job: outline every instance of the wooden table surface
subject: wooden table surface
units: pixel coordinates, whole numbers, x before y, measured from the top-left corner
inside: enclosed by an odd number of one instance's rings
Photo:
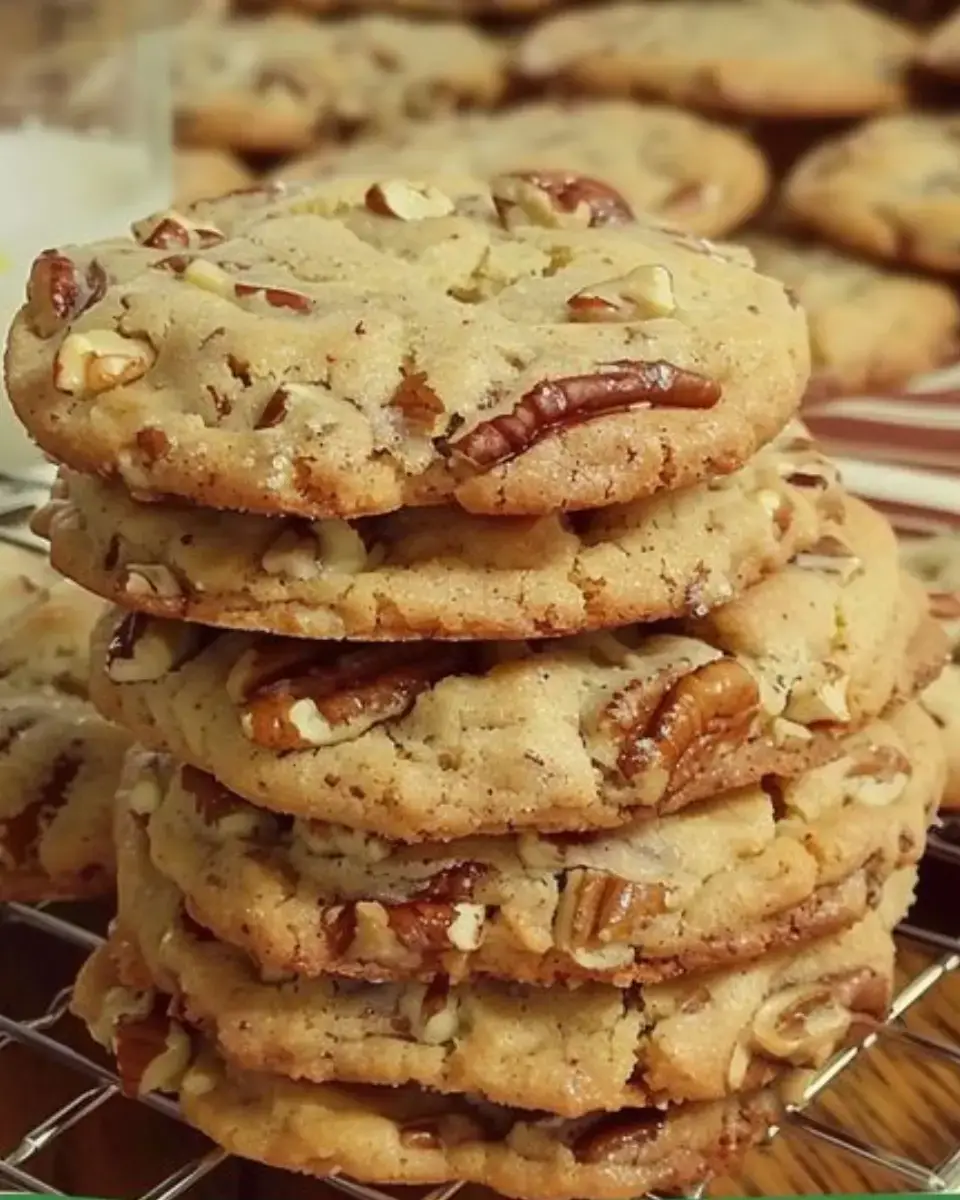
[[[887,1150],[935,1167],[960,1143],[960,1069],[884,1035],[807,1111]],[[114,1098],[22,1165],[69,1195],[132,1197],[142,1194],[207,1146],[204,1140],[172,1121],[133,1103]],[[736,1178],[716,1180],[711,1193],[724,1196],[847,1193],[912,1190],[901,1180],[793,1129],[751,1154]],[[83,955],[9,921],[0,921],[0,1012],[20,1019],[40,1014],[58,989],[68,984]],[[0,1049],[0,1158],[9,1154],[21,1138],[54,1110],[91,1086],[89,1081],[14,1045]],[[330,1200],[341,1195],[320,1183],[307,1185],[258,1168],[229,1162],[188,1193],[203,1200]],[[908,1029],[960,1045],[960,972],[944,979],[905,1019]],[[0,572],[42,573],[45,566],[39,556],[0,544]],[[905,943],[901,955],[901,983],[913,978],[937,956]],[[957,906],[950,877],[937,877],[930,904],[947,914]],[[54,1028],[57,1037],[91,1054],[86,1033],[68,1017]],[[104,928],[110,912],[92,907],[80,914],[90,926]]]

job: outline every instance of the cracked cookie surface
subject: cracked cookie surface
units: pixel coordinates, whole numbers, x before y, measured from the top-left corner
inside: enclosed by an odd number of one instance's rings
[[[953,273],[960,271],[960,117],[928,112],[877,118],[818,145],[798,162],[784,184],[784,204],[793,216],[828,239],[857,251],[898,263]]]
[[[132,614],[110,613],[94,637],[91,688],[97,704],[147,745],[169,750],[258,804],[410,840],[535,827],[556,831],[616,826],[641,810],[666,811],[774,771],[789,774],[831,752],[834,735],[880,713],[895,696],[908,696],[939,672],[946,648],[919,584],[900,576],[895,539],[885,520],[861,503],[847,498],[831,537],[726,605],[665,630],[643,626],[549,642],[341,644],[228,633]]]
[[[846,0],[706,0],[635,0],[631,3],[595,5],[549,17],[522,38],[515,56],[515,68],[532,80],[557,78],[594,92],[647,94],[680,104],[760,117],[803,117],[854,116],[897,106],[905,96],[905,70],[920,41],[917,33],[881,14]]]
[[[152,861],[185,895],[189,912],[198,922],[273,971],[318,975],[328,972],[372,980],[484,974],[539,983],[562,979],[598,979],[625,986],[758,957],[774,946],[792,944],[848,924],[862,914],[868,890],[919,858],[943,787],[945,770],[940,740],[932,721],[912,705],[840,742],[834,761],[788,780],[769,776],[764,785],[727,793],[667,817],[647,818],[605,834],[520,835],[405,845],[319,822],[279,818],[242,801],[199,772],[148,756],[131,762],[124,790],[130,806],[148,817]]]
[[[5,360],[10,394],[20,417],[48,452],[78,470],[118,477],[141,499],[180,498],[208,506],[311,516],[355,516],[450,500],[481,514],[532,515],[624,503],[736,469],[788,423],[806,383],[809,367],[806,322],[780,284],[754,272],[747,254],[632,218],[621,196],[594,180],[544,174],[503,177],[459,197],[397,179],[374,185],[335,181],[229,197],[138,224],[138,239],[51,252],[34,263],[27,304],[16,319]]]
[[[875,912],[849,931],[807,946],[778,952],[745,969],[625,991],[602,985],[545,988],[501,984],[481,978],[458,984],[441,975],[429,983],[360,984],[339,979],[262,975],[247,957],[190,921],[181,894],[151,864],[146,831],[137,815],[126,812],[118,822],[118,917],[110,948],[127,986],[154,986],[179,997],[187,1021],[203,1029],[226,1060],[243,1069],[269,1071],[316,1082],[335,1080],[397,1086],[412,1082],[444,1092],[482,1095],[486,1100],[576,1117],[596,1110],[714,1099],[769,1083],[777,1063],[816,1067],[826,1060],[859,1021],[884,1019],[892,988],[894,947],[889,929]],[[807,1024],[792,1029],[791,1016],[808,1012]]]
[[[386,15],[353,16],[321,24],[289,13],[272,16],[204,23],[182,32],[174,59],[174,94],[180,144],[272,153],[297,153],[360,128],[384,129],[411,117],[427,117],[472,104],[495,103],[503,86],[503,52],[494,40],[462,23],[426,22],[411,23]]]
[[[99,949],[83,968],[74,991],[73,1010],[86,1022],[95,1038],[114,1052],[125,1089],[133,1094],[155,1089],[178,1092],[185,1118],[230,1152],[284,1168],[324,1177],[338,1168],[357,1180],[379,1183],[435,1183],[459,1180],[486,1185],[519,1200],[568,1200],[587,1195],[603,1200],[627,1200],[643,1191],[687,1186],[734,1162],[779,1115],[780,1102],[774,1089],[740,1095],[716,1102],[680,1106],[668,1111],[637,1108],[567,1120],[494,1105],[477,1098],[432,1094],[419,1088],[309,1083],[229,1067],[196,1033],[197,1049],[191,1048],[191,1033],[166,1014],[170,999],[154,991],[124,987],[106,949]]]
[[[702,615],[813,546],[840,498],[836,471],[800,426],[793,424],[743,468],[729,476],[647,500],[586,513],[528,518],[480,517],[449,507],[420,508],[357,521],[272,518],[133,501],[122,486],[71,473],[64,474],[46,511],[33,524],[49,536],[54,566],[86,587],[130,610],[224,627],[259,630],[304,637],[368,639],[538,637],[693,614]]]
[[[484,178],[519,169],[568,170],[608,182],[620,192],[635,210],[707,237],[721,236],[740,225],[760,204],[767,190],[768,174],[763,156],[746,136],[694,114],[661,106],[622,101],[584,101],[574,106],[545,101],[493,113],[466,113],[402,127],[387,137],[367,139],[281,166],[276,175],[285,179],[315,179],[324,175],[433,177],[441,163],[444,175]]]
[[[897,272],[850,256],[827,246],[769,233],[747,231],[737,238],[752,251],[760,270],[775,277],[792,289],[806,312],[810,326],[813,385],[829,390],[855,392],[901,386],[915,374],[935,369],[956,354],[960,307],[952,290],[939,282]]]

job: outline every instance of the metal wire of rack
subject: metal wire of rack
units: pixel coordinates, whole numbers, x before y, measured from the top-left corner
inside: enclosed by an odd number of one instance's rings
[[[960,1145],[930,1167],[807,1112],[813,1102],[835,1084],[853,1063],[883,1041],[895,1041],[919,1055],[929,1055],[960,1069],[960,1045],[908,1029],[903,1021],[908,1012],[960,967],[960,938],[955,930],[944,931],[907,922],[898,929],[900,938],[940,955],[896,994],[888,1021],[857,1044],[839,1053],[810,1079],[802,1095],[789,1108],[781,1126],[769,1130],[770,1139],[785,1134],[813,1139],[889,1173],[912,1191],[936,1195],[960,1192]],[[37,1157],[73,1128],[122,1094],[117,1074],[59,1039],[54,1032],[69,1008],[70,988],[59,988],[39,1013],[17,1019],[0,1010],[0,1086],[2,1090],[3,1050],[16,1044],[82,1077],[90,1085],[22,1135],[17,1145],[0,1157],[0,1195],[26,1193],[66,1195],[30,1170]],[[99,935],[44,905],[34,906],[0,903],[0,934],[9,925],[22,925],[41,937],[88,953],[103,941]],[[139,1195],[136,1200],[179,1200],[229,1159],[225,1151],[211,1144]],[[26,515],[36,501],[35,488],[10,491],[0,479],[0,540],[33,550],[42,546],[26,528]],[[932,833],[927,857],[960,867],[960,816]],[[397,1194],[334,1174],[324,1181],[350,1200],[397,1200]],[[174,1122],[184,1121],[174,1100],[151,1094],[136,1101]],[[455,1183],[434,1188],[419,1200],[452,1200],[463,1185]],[[694,1191],[689,1200],[701,1200],[705,1187]]]

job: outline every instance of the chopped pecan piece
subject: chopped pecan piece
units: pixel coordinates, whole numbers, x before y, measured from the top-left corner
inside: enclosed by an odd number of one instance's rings
[[[436,902],[453,903],[472,899],[477,887],[488,873],[489,869],[485,864],[474,862],[464,862],[447,867],[431,877],[423,886],[414,893],[414,899]]]
[[[666,911],[667,891],[665,884],[639,884],[593,869],[577,868],[567,872],[554,924],[554,935],[557,946],[566,950],[584,948],[612,942],[629,942],[650,920]]]
[[[40,254],[33,263],[27,285],[26,317],[33,331],[41,338],[49,338],[103,297],[107,286],[107,278],[103,267],[94,259],[82,274],[76,262],[52,249]]]
[[[0,845],[13,866],[20,865],[35,857],[39,841],[46,827],[55,814],[66,802],[69,788],[83,765],[76,752],[63,751],[54,761],[47,778],[40,790],[39,795],[12,817],[0,822]]]
[[[658,407],[708,409],[716,405],[721,397],[721,385],[696,373],[662,362],[619,361],[609,364],[612,370],[539,382],[524,394],[512,412],[481,423],[450,445],[450,450],[476,468],[487,469],[520,455],[555,430],[607,414],[639,407],[654,408]]]
[[[125,336],[111,329],[100,329],[71,334],[65,338],[55,356],[53,373],[54,385],[58,391],[75,396],[96,395],[136,381],[144,376],[156,360],[156,352],[146,339]]]
[[[411,426],[431,432],[436,420],[445,413],[444,405],[435,391],[427,382],[427,375],[425,371],[402,367],[401,372],[401,380],[388,405],[399,411]]]
[[[467,668],[471,655],[464,645],[395,644],[349,651],[336,658],[328,646],[307,643],[265,642],[238,663],[233,679],[243,678],[238,688],[243,730],[257,744],[279,751],[299,750],[329,745],[357,737],[375,725],[404,715],[419,696],[445,677]]]
[[[366,208],[378,215],[392,217],[406,221],[419,220],[446,216],[455,211],[453,201],[435,186],[406,180],[395,180],[372,184],[365,194]]]
[[[117,626],[107,648],[105,667],[108,677],[115,682],[145,682],[157,680],[181,667],[199,655],[216,637],[216,631],[207,627],[150,619],[142,613],[128,613]]]
[[[719,659],[702,665],[686,674],[670,687],[646,721],[649,704],[639,707],[639,720],[622,744],[618,758],[618,769],[628,781],[649,768],[661,770],[669,782],[682,760],[726,740],[735,741],[746,734],[760,709],[760,693],[756,681],[743,665],[732,659]]]
[[[231,792],[210,775],[186,764],[180,771],[180,787],[192,798],[197,814],[205,825],[230,838],[242,838],[251,836],[260,830],[269,817]]]
[[[188,249],[207,249],[225,240],[225,234],[216,227],[200,225],[177,211],[170,210],[155,215],[134,224],[133,233],[138,242],[145,247],[157,249],[177,248]]]
[[[313,308],[313,300],[305,294],[288,288],[273,286],[239,282],[233,286],[237,299],[261,296],[266,304],[276,309],[287,309],[300,313],[310,313]]]
[[[931,615],[939,620],[948,621],[960,619],[960,592],[952,591],[934,591],[929,594],[929,606]]]
[[[356,935],[357,925],[356,906],[351,904],[325,909],[321,917],[321,932],[329,957],[335,961],[344,957]]]
[[[832,1053],[851,1026],[851,1012],[838,1000],[829,984],[803,984],[786,988],[768,999],[757,1012],[752,1025],[752,1040],[761,1052],[773,1058],[786,1061],[796,1066],[818,1066]]]
[[[389,927],[403,946],[418,953],[456,949],[466,952],[479,946],[485,912],[482,905],[437,903],[418,901],[410,903],[388,906],[386,909]]]
[[[536,170],[506,174],[493,181],[492,196],[501,224],[506,228],[514,228],[517,224],[530,222],[541,225],[568,223],[590,226],[618,225],[632,223],[636,218],[624,196],[607,184],[580,174],[558,170]]]
[[[571,1147],[572,1152],[576,1160],[583,1163],[630,1163],[636,1161],[643,1146],[656,1139],[666,1122],[667,1114],[663,1110],[650,1108],[614,1113],[600,1118],[598,1122],[576,1138]]]
[[[144,1018],[120,1018],[113,1032],[113,1048],[117,1063],[117,1070],[125,1096],[135,1097],[154,1091],[176,1091],[191,1058],[192,1050],[190,1039],[185,1029],[168,1015],[165,1001],[158,995],[152,1012]]]

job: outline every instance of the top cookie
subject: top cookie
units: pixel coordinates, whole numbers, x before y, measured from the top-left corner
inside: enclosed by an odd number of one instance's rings
[[[33,266],[25,305],[11,330],[6,362],[9,395],[21,418],[46,451],[82,471],[120,477],[138,498],[181,497],[209,506],[319,516],[363,515],[448,500],[472,511],[521,515],[607,506],[733,470],[782,428],[795,409],[809,372],[806,321],[781,285],[754,272],[748,252],[722,248],[633,217],[619,193],[587,178],[542,173],[507,176],[454,197],[428,184],[345,180],[230,197],[197,205],[188,216],[164,213],[136,225],[136,241],[113,241],[41,255]]]
[[[817,146],[798,163],[785,183],[784,202],[793,216],[830,239],[867,254],[935,270],[960,271],[960,117],[929,112],[878,118]]]
[[[569,11],[546,21],[523,38],[516,55],[516,69],[530,78],[560,77],[597,93],[642,93],[714,110],[766,117],[851,116],[896,107],[904,97],[904,69],[919,43],[918,35],[896,21],[846,0],[635,0]]]
[[[185,31],[177,47],[174,82],[178,132],[180,143],[276,153],[301,152],[324,140],[339,140],[347,130],[388,127],[401,119],[431,115],[461,106],[494,103],[503,85],[503,52],[493,40],[464,24],[435,22],[410,23],[385,15],[354,17],[322,24],[290,14],[263,18],[201,24]]]
[[[743,222],[761,202],[769,182],[765,160],[745,135],[674,108],[617,101],[588,101],[573,107],[557,102],[543,102],[492,113],[461,113],[431,122],[405,125],[388,137],[366,139],[338,150],[326,150],[280,169],[285,179],[315,179],[329,174],[431,176],[442,162],[444,172],[483,178],[522,168],[574,171],[611,182],[634,208],[703,236],[720,236]]]

